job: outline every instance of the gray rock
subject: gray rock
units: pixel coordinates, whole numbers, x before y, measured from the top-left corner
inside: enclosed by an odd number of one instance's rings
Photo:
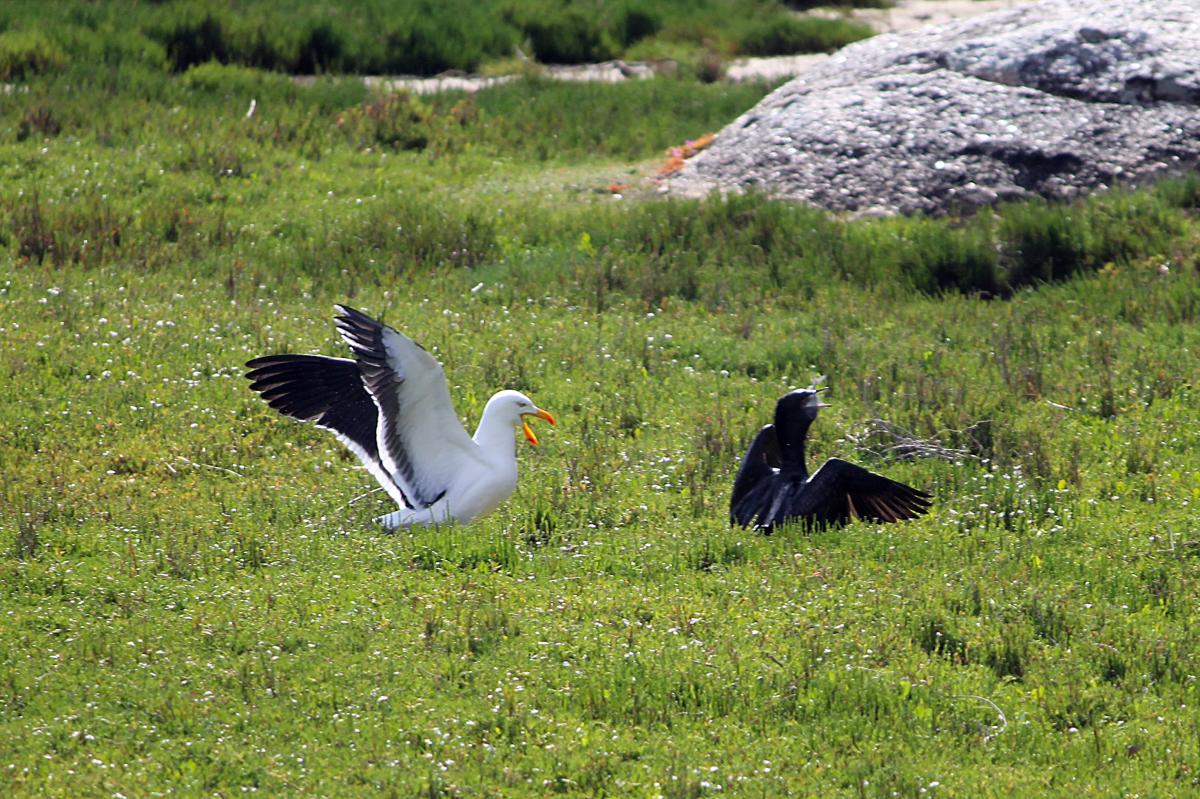
[[[713,190],[756,189],[840,211],[947,212],[1033,195],[1065,199],[1118,182],[1130,184],[1200,166],[1200,0],[1051,0],[917,31],[883,35],[847,47],[803,76],[786,84],[721,131],[713,145],[689,161],[670,185],[671,193],[696,196]]]

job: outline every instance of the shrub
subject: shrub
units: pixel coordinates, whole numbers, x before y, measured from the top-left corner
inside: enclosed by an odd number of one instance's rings
[[[30,30],[28,31],[7,31],[0,34],[0,80],[7,81],[24,80],[32,76],[61,68],[67,61],[66,54],[41,31]]]
[[[663,22],[660,15],[648,9],[626,7],[621,10],[617,27],[621,44],[627,46],[654,35],[661,29]]]
[[[454,31],[442,28],[432,21],[418,18],[388,34],[387,41],[386,67],[389,72],[405,74],[432,75],[454,68],[470,70],[478,64],[479,55],[463,51],[463,42],[456,36]]]
[[[786,14],[774,14],[754,18],[748,22],[740,37],[738,48],[740,54],[765,56],[815,52],[830,52],[874,34],[868,26],[844,20],[794,16]]]
[[[1181,231],[1180,215],[1157,191],[1138,192],[1122,189],[1100,194],[1088,203],[1085,218],[1089,232],[1088,265],[1092,268],[1099,268],[1110,262],[1132,260],[1142,255],[1163,253],[1169,240]]]
[[[607,60],[615,57],[618,51],[615,42],[597,27],[592,19],[581,10],[569,6],[542,14],[532,15],[523,22],[521,28],[528,40],[536,58],[544,63],[578,63]]]
[[[614,85],[543,80],[539,82],[519,81],[476,93],[476,102],[485,115],[471,132],[472,141],[479,146],[507,153],[520,153],[542,159],[586,157],[601,154],[630,158],[644,158],[662,154],[667,147],[716,129],[760,100],[766,90],[762,84],[713,86],[663,77],[650,80],[633,80]]]
[[[1008,282],[1014,286],[1064,278],[1085,267],[1088,255],[1088,238],[1086,226],[1077,211],[1070,206],[1051,204],[1040,199],[1006,207],[1000,221],[1000,237],[1004,245],[1004,259]]]
[[[379,145],[401,150],[422,150],[430,143],[435,122],[433,109],[418,98],[406,92],[394,94],[381,94],[338,116],[337,125],[355,144],[362,147]]]
[[[36,73],[66,59],[82,62],[103,50],[105,63],[166,59],[176,73],[212,60],[293,73],[344,72],[362,73],[399,72],[429,75],[451,69],[474,70],[483,62],[512,55],[515,47],[524,42],[536,57],[550,63],[579,63],[629,55],[632,46],[652,38],[686,46],[691,52],[727,56],[739,51],[768,53],[832,49],[869,33],[866,29],[844,20],[799,18],[785,11],[778,0],[507,0],[361,0],[350,13],[334,4],[294,4],[276,0],[255,0],[237,3],[192,0],[146,3],[37,3],[32,0],[13,0],[0,11],[0,25],[31,33],[10,34],[7,70],[16,75]],[[108,48],[112,38],[129,39],[116,50]],[[63,38],[68,29],[78,31],[73,42]],[[143,46],[152,39],[154,54]]]
[[[182,71],[193,65],[214,61],[227,61],[229,57],[229,49],[226,39],[226,30],[223,22],[209,11],[198,17],[184,16],[175,20],[158,34],[176,71]]]
[[[222,96],[256,96],[268,91],[288,90],[292,85],[286,77],[262,70],[241,66],[209,62],[190,67],[181,78],[181,83],[186,89]]]
[[[889,8],[895,4],[891,0],[783,0],[783,4],[792,9],[800,11],[805,11],[813,8],[822,7],[857,8]]]
[[[303,74],[308,74],[331,71],[339,68],[343,58],[344,45],[341,35],[328,22],[323,21],[312,24],[306,32],[299,46],[295,62],[291,66],[290,71]]]
[[[1157,184],[1155,191],[1160,196],[1170,205],[1175,208],[1194,209],[1200,208],[1200,173],[1193,172],[1178,178],[1167,179]]]
[[[1114,190],[1079,203],[1065,204],[1036,199],[1004,206],[1001,210],[998,232],[1005,282],[1013,288],[1034,283],[1062,280],[1079,272],[1096,270],[1108,264],[1163,253],[1169,240],[1179,232],[1181,222],[1176,207],[1185,206],[1191,196],[1188,179],[1137,194],[1124,190]]]
[[[116,23],[105,22],[98,27],[75,25],[62,25],[54,29],[54,39],[70,56],[70,61],[91,72],[101,65],[114,68],[137,66],[147,67],[156,72],[165,71],[171,67],[164,46],[135,28],[119,27]]]
[[[517,38],[516,32],[476,5],[455,2],[429,7],[428,11],[409,15],[387,35],[384,67],[388,72],[431,75],[453,69],[474,71],[483,60],[512,54]]]
[[[911,240],[913,245],[908,257],[902,259],[902,267],[913,276],[914,284],[926,291],[995,292],[1000,289],[995,248],[991,237],[989,221],[983,218],[969,220],[960,226],[945,223],[931,222],[917,227]]]
[[[55,136],[61,131],[61,124],[51,108],[43,105],[39,105],[29,108],[22,117],[18,125],[17,140],[22,141],[34,135],[44,137]]]
[[[579,63],[605,60],[620,56],[630,45],[659,33],[664,20],[657,10],[623,3],[569,3],[549,2],[512,4],[504,12],[504,19],[525,38],[537,59],[546,63]]]

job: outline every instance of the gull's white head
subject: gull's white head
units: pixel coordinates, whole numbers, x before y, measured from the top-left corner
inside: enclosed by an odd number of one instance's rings
[[[539,408],[523,393],[512,390],[503,390],[493,395],[485,406],[484,417],[493,417],[514,427],[521,427],[525,436],[529,443],[536,446],[539,441],[527,421],[528,417],[540,418],[554,425],[556,420],[550,413]]]

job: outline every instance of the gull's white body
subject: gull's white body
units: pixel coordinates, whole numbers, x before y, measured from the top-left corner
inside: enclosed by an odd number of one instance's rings
[[[468,436],[455,413],[441,365],[421,346],[399,332],[353,309],[338,305],[337,327],[355,354],[355,360],[306,355],[267,356],[250,361],[252,386],[279,412],[329,429],[356,455],[401,508],[376,520],[390,529],[445,523],[468,523],[496,509],[512,494],[518,482],[514,430],[521,427],[532,444],[538,443],[524,418],[533,415],[555,423],[552,416],[536,407],[523,393],[507,390],[494,394],[486,405],[474,437]]]
[[[523,396],[515,392],[500,392],[493,396],[484,409],[480,423],[472,440],[476,450],[460,463],[460,469],[449,484],[444,497],[426,508],[417,510],[406,508],[378,518],[377,522],[390,529],[450,522],[466,523],[495,511],[517,487],[518,472],[513,431],[521,422],[515,406]]]

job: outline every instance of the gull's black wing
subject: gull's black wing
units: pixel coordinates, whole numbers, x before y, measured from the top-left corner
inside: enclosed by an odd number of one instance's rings
[[[377,446],[378,409],[363,383],[358,363],[354,360],[313,355],[281,354],[254,358],[245,365],[251,369],[246,376],[251,382],[251,389],[259,393],[270,406],[284,415],[302,421],[310,421],[333,432],[343,444],[353,452],[394,499],[404,507],[409,503],[382,463]]]
[[[441,364],[416,342],[393,328],[347,306],[339,305],[335,323],[343,339],[353,350],[366,394],[380,411],[375,434],[380,461],[387,472],[415,508],[427,507],[437,501],[467,466],[479,463],[479,448],[463,428],[452,403],[447,382]]]

